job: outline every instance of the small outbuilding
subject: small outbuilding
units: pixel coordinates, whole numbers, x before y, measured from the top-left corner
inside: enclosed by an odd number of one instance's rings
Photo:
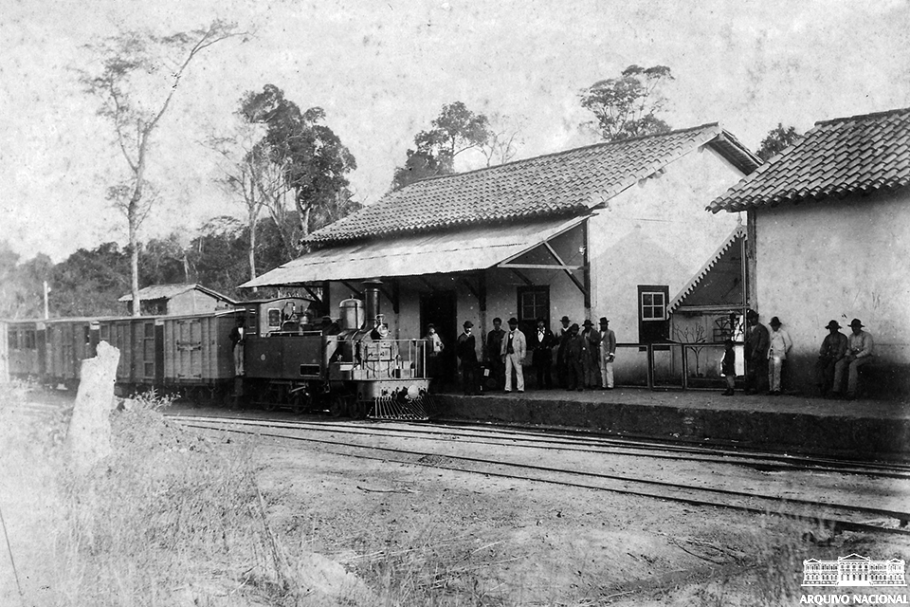
[[[776,315],[793,340],[783,387],[808,391],[814,390],[814,368],[829,320],[837,320],[847,335],[852,318],[860,319],[875,341],[875,358],[870,370],[876,381],[866,383],[882,394],[906,393],[910,387],[910,272],[906,269],[910,255],[910,108],[818,122],[798,143],[780,153],[708,205],[710,212],[747,213],[748,233],[746,252],[749,288],[763,324]]]
[[[206,313],[234,307],[237,302],[230,298],[213,290],[198,284],[183,284],[151,285],[140,290],[140,310],[143,315],[166,315],[170,316]],[[131,294],[126,294],[117,300],[126,304],[127,313],[131,315],[133,304]]]

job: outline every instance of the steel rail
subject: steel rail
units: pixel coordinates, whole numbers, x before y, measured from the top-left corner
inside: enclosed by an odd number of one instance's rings
[[[749,449],[736,450],[721,446],[706,445],[697,446],[685,441],[674,441],[655,439],[642,439],[614,438],[566,428],[555,433],[552,427],[542,430],[513,424],[501,425],[491,424],[491,428],[477,426],[472,422],[464,422],[457,420],[448,420],[443,423],[424,423],[420,425],[442,428],[459,427],[468,427],[478,432],[492,432],[507,435],[513,434],[522,436],[537,435],[552,437],[567,437],[568,441],[575,437],[582,436],[587,441],[594,441],[606,444],[658,449],[671,451],[738,456],[754,456],[782,462],[799,461],[837,466],[846,465],[862,468],[905,471],[910,473],[910,463],[881,460],[874,462],[852,459],[841,459],[820,457],[816,456],[780,454]],[[516,427],[521,430],[510,429]]]
[[[815,509],[839,510],[842,517],[846,512],[895,519],[901,524],[900,528],[887,527],[822,515],[809,515],[798,512],[787,512],[715,500],[697,499],[676,494],[600,486],[489,471],[481,471],[447,465],[438,461],[434,463],[344,453],[330,452],[337,455],[387,462],[433,467],[461,472],[596,490],[656,499],[661,499],[693,505],[726,508],[756,514],[772,514],[806,521],[828,523],[837,528],[847,530],[910,535],[910,529],[903,528],[910,519],[910,513],[883,509],[778,497],[724,489],[697,487],[662,481],[637,479],[616,475],[568,470],[535,465],[504,462],[464,456],[448,455],[375,446],[356,445],[351,443],[230,428],[222,428],[183,422],[187,427],[286,440],[313,443],[412,456],[434,457],[496,467],[515,468],[544,473],[583,477],[656,487],[666,490],[685,491],[734,498],[761,500],[782,506],[797,505]],[[219,421],[214,423],[224,425],[228,423]]]
[[[897,472],[886,468],[861,468],[821,464],[803,465],[799,460],[793,461],[769,459],[763,454],[725,453],[719,454],[709,450],[705,452],[697,451],[690,454],[685,451],[667,450],[660,447],[603,444],[598,441],[558,437],[539,437],[525,435],[507,440],[527,444],[513,445],[518,447],[533,448],[540,444],[558,445],[550,448],[572,452],[600,453],[671,460],[726,464],[759,469],[763,471],[774,470],[786,471],[829,472],[910,480],[910,473]],[[359,435],[387,436],[409,434],[433,436],[435,440],[473,444],[502,444],[503,441],[477,440],[444,437],[448,435],[459,437],[465,436],[486,438],[495,435],[497,431],[469,430],[470,434],[447,431],[437,432],[416,428],[386,428],[384,432],[362,424],[302,421],[298,420],[274,420],[254,418],[228,418],[189,416],[168,416],[176,420],[191,419],[221,423],[231,419],[234,423],[257,424],[276,427],[281,424],[289,428],[296,427],[325,432],[343,432]]]

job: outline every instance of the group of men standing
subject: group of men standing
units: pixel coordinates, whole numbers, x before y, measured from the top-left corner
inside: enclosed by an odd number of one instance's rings
[[[842,328],[836,320],[831,320],[825,328],[829,331],[822,344],[815,370],[816,384],[822,396],[840,397],[843,393],[845,374],[847,378],[846,394],[847,398],[855,398],[858,385],[858,369],[870,361],[873,354],[873,338],[869,333],[862,330],[864,326],[859,319],[853,319],[849,326],[853,333],[848,337],[838,331]],[[761,324],[757,313],[752,311],[747,315],[748,327],[745,343],[746,369],[746,392],[761,392],[766,388],[769,395],[779,395],[781,391],[781,376],[784,363],[792,346],[792,341],[788,333],[781,328],[782,324],[777,316],[770,320],[771,331]]]
[[[536,373],[536,385],[538,389],[550,389],[554,388],[553,371],[553,350],[556,349],[556,371],[558,386],[568,390],[578,390],[599,388],[614,389],[613,362],[615,358],[616,340],[614,332],[609,329],[609,320],[604,317],[600,319],[600,330],[595,329],[590,319],[583,322],[584,330],[565,316],[561,319],[562,326],[558,337],[547,327],[544,319],[538,319],[535,327],[527,337],[518,327],[519,323],[516,318],[509,318],[509,331],[503,330],[501,318],[493,319],[493,329],[487,334],[484,344],[484,355],[492,388],[524,393],[525,387],[523,363],[530,349],[531,361]],[[472,321],[465,321],[462,334],[457,338],[456,353],[461,364],[463,389],[466,394],[474,394],[480,389],[480,370]]]

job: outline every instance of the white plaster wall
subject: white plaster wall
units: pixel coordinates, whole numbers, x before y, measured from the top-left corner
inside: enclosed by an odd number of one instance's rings
[[[208,294],[193,289],[177,295],[172,298],[168,301],[167,308],[168,315],[181,315],[213,312],[216,308],[217,300]]]
[[[832,318],[844,326],[843,333],[849,335],[848,322],[859,317],[874,338],[876,357],[888,364],[910,365],[910,208],[910,193],[897,194],[888,194],[865,198],[853,197],[840,202],[785,205],[755,212],[756,252],[755,271],[757,303],[763,323],[778,315],[794,341],[791,360],[793,386],[809,386],[812,382],[811,372],[821,343],[827,333],[824,327]]]
[[[672,163],[659,175],[630,188],[616,197],[590,221],[589,244],[592,290],[592,317],[608,316],[620,342],[638,342],[638,285],[668,285],[671,300],[737,225],[737,214],[711,214],[704,210],[708,203],[742,178],[742,173],[708,148],[692,152]]]

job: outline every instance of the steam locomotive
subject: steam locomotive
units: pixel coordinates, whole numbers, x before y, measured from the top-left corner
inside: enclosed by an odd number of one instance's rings
[[[340,302],[340,319],[315,319],[309,311],[310,300],[292,297],[244,302],[234,308],[213,313],[182,316],[112,317],[0,322],[0,334],[5,330],[8,369],[12,377],[32,377],[44,383],[76,388],[82,359],[93,357],[99,341],[106,341],[121,351],[116,380],[120,394],[149,389],[179,393],[195,400],[259,406],[269,410],[283,406],[297,412],[322,411],[359,418],[425,420],[428,389],[426,341],[418,339],[392,339],[379,308],[379,282],[364,283],[364,301],[353,298]],[[231,331],[235,326],[243,328],[243,376],[236,376]]]

